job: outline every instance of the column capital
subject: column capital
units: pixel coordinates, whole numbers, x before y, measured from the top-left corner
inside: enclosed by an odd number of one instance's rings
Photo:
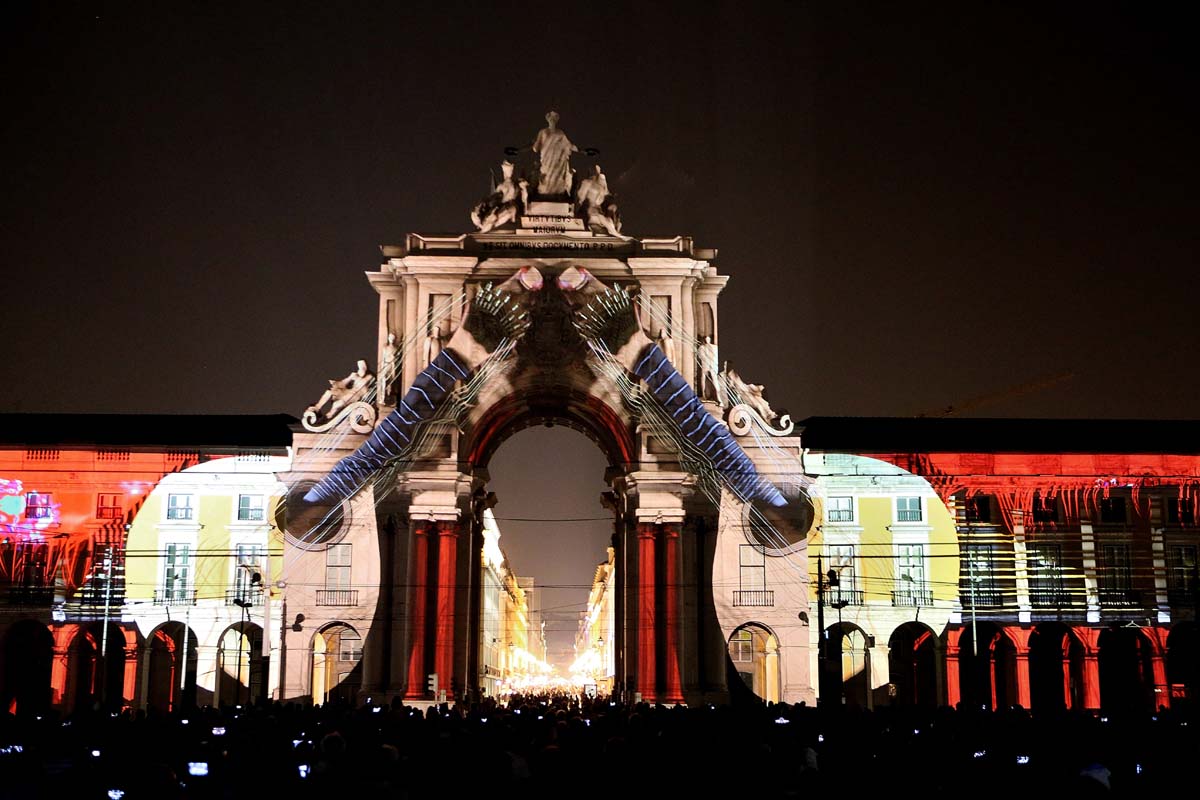
[[[656,535],[658,526],[654,523],[650,522],[639,522],[637,525],[637,537],[641,539],[653,539]]]
[[[455,520],[448,520],[440,519],[436,521],[436,529],[439,537],[457,537],[459,534],[459,523]]]

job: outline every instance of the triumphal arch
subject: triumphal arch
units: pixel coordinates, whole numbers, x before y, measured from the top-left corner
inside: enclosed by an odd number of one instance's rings
[[[317,647],[337,650],[363,694],[430,700],[430,674],[449,700],[471,696],[480,686],[480,572],[483,512],[494,500],[487,492],[489,459],[506,438],[531,425],[567,425],[593,440],[608,459],[606,505],[612,512],[617,626],[615,689],[630,699],[693,703],[726,698],[727,640],[754,591],[736,592],[740,546],[746,544],[795,586],[806,586],[805,542],[813,509],[788,418],[775,414],[757,386],[721,363],[719,297],[729,278],[717,270],[714,250],[697,247],[689,236],[629,236],[594,151],[580,152],[551,113],[530,147],[508,149],[495,190],[464,214],[475,230],[457,235],[408,234],[401,244],[383,246],[384,264],[366,276],[378,294],[376,371],[364,359],[304,414],[304,431],[297,434],[286,511],[286,652],[307,648],[304,637],[328,631]],[[785,696],[811,699],[807,618],[807,591],[802,588],[755,616],[778,633],[773,653]],[[317,663],[304,655],[283,667],[284,696],[304,696],[310,685],[336,683],[334,660]]]

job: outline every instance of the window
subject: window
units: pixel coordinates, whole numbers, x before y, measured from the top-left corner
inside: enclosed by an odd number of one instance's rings
[[[923,607],[932,605],[932,594],[926,583],[924,545],[918,544],[897,545],[897,583],[894,595],[894,605]]]
[[[236,549],[236,562],[234,578],[234,588],[237,599],[244,600],[251,599],[252,593],[261,592],[261,560],[263,553],[262,545],[250,544],[239,544]],[[256,573],[260,576],[260,580],[256,583],[253,579]]]
[[[244,495],[239,495],[237,520],[242,521],[262,521],[264,518],[264,499],[262,495]]]
[[[356,631],[346,628],[341,631],[339,638],[338,660],[342,662],[356,662],[362,659],[362,642],[361,637]]]
[[[743,591],[758,591],[766,588],[765,573],[766,575],[765,556],[764,551],[756,545],[742,544],[739,548],[739,588]]]
[[[1064,588],[1063,577],[1062,549],[1060,544],[1054,543],[1037,542],[1028,544],[1026,555],[1026,566],[1029,583],[1030,601],[1034,607],[1055,608],[1070,604]]]
[[[991,505],[991,498],[987,495],[975,495],[967,499],[965,506],[966,521],[969,523],[980,523],[984,524],[992,522]]]
[[[97,502],[96,517],[99,519],[120,519],[123,515],[123,511],[121,502],[122,496],[118,493],[101,493],[97,495]]]
[[[166,545],[166,561],[164,573],[163,595],[166,602],[187,600],[190,568],[190,546],[186,544],[171,543]]]
[[[351,588],[351,544],[336,544],[328,546],[326,550],[327,560],[325,590],[347,590]]]
[[[188,494],[168,494],[167,520],[193,520],[193,496]]]
[[[853,497],[831,497],[828,499],[827,514],[828,521],[833,522],[854,522]]]
[[[1100,498],[1099,505],[1100,522],[1107,524],[1123,524],[1127,521],[1125,497],[1120,497],[1111,496]]]
[[[962,592],[963,596],[962,603],[965,608],[1001,606],[1001,597],[994,573],[995,555],[996,546],[988,544],[969,544],[962,547],[961,577],[963,584]]]
[[[1200,579],[1197,564],[1197,545],[1172,545],[1167,548],[1168,586],[1168,593],[1171,603],[1194,603]]]
[[[862,601],[861,592],[857,591],[855,576],[855,549],[853,545],[832,545],[827,547],[829,560],[830,603],[836,603],[844,601],[851,605],[861,605]]]
[[[52,517],[53,509],[52,493],[29,492],[26,496],[25,518],[30,519],[46,519]]]
[[[753,636],[750,630],[744,629],[734,633],[729,642],[729,652],[731,660],[735,663],[752,663],[754,658],[753,647]]]
[[[922,516],[921,499],[918,497],[899,497],[896,502],[897,514],[896,518],[898,522],[918,522],[922,521]]]
[[[1188,525],[1193,524],[1196,518],[1195,513],[1195,501],[1191,498],[1166,498],[1167,523],[1174,525]]]
[[[1100,555],[1097,566],[1097,579],[1101,605],[1115,606],[1136,604],[1137,599],[1133,593],[1130,551],[1127,544],[1106,544],[1099,547]]]
[[[1057,497],[1053,496],[1045,496],[1039,495],[1034,498],[1032,510],[1033,521],[1036,523],[1053,523],[1057,522]]]

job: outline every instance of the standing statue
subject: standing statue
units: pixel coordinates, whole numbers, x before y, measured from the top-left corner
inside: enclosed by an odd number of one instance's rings
[[[698,345],[696,355],[699,368],[699,375],[697,380],[698,392],[702,400],[714,400],[723,408],[729,405],[725,390],[725,386],[719,374],[718,347],[712,341],[711,336],[706,335],[703,342]]]
[[[440,324],[435,324],[426,339],[424,353],[426,365],[432,363],[442,351],[444,338]]]
[[[327,420],[332,418],[347,405],[362,400],[375,381],[375,376],[368,368],[366,360],[358,359],[357,368],[341,380],[329,379],[329,386],[318,402],[307,408],[305,414],[311,414],[315,417]],[[326,403],[330,403],[328,410],[323,412]]]
[[[532,147],[533,151],[539,156],[539,173],[538,194],[544,196],[570,194],[572,178],[570,163],[570,156],[579,150],[557,126],[559,114],[552,110],[545,115],[547,126],[538,133]]]
[[[594,231],[607,233],[612,236],[624,239],[630,239],[620,233],[621,224],[615,197],[609,193],[606,178],[599,165],[594,165],[592,174],[580,182],[576,194],[577,207],[580,214]]]
[[[739,375],[726,364],[725,377],[731,390],[737,395],[741,402],[749,406],[762,417],[765,422],[771,423],[778,415],[770,406],[764,396],[765,387],[763,385],[746,383]]]
[[[487,232],[505,223],[513,221],[527,204],[528,182],[524,180],[514,182],[513,177],[514,164],[506,159],[501,165],[503,179],[492,194],[480,201],[472,210],[470,216],[472,221],[481,232]]]
[[[400,363],[400,355],[399,348],[395,343],[395,333],[388,331],[387,340],[382,349],[379,364],[379,375],[378,380],[380,401],[386,404],[392,404],[395,398],[394,393],[394,383],[399,371]]]
[[[674,353],[673,341],[667,329],[663,326],[654,340],[672,365],[676,364]]]

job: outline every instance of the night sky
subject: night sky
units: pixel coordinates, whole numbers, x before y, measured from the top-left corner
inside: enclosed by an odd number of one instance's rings
[[[362,275],[382,263],[377,245],[401,243],[406,232],[463,232],[507,145],[528,145],[553,106],[574,143],[597,148],[630,235],[693,235],[731,279],[720,304],[722,356],[797,419],[812,415],[933,415],[952,405],[977,416],[1196,418],[1198,382],[1195,272],[1198,239],[1197,76],[1192,22],[1164,4],[1078,4],[989,7],[764,3],[440,3],[378,4],[9,3],[0,33],[4,88],[2,202],[4,381],[0,382],[0,411],[298,413],[364,355],[374,362],[376,297]],[[526,433],[501,448],[516,486],[545,464],[545,439]],[[556,459],[591,475],[599,452],[579,437],[557,428]],[[587,583],[602,556],[607,524],[586,537],[572,583]],[[518,571],[539,574],[538,547],[516,555],[521,526],[501,522]],[[497,516],[520,516],[502,496]]]

